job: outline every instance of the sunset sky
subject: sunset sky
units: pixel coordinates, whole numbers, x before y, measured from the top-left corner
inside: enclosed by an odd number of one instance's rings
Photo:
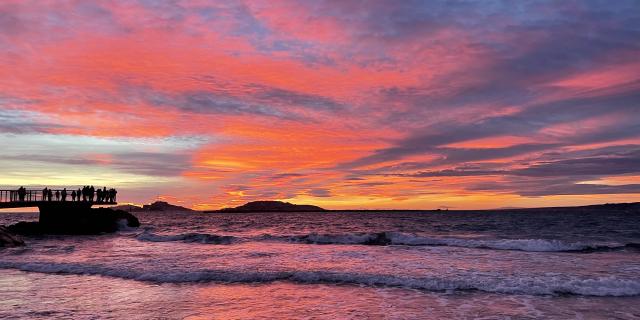
[[[330,209],[379,208],[453,209],[545,206],[640,201],[640,1],[151,1],[5,1],[0,2],[0,179],[1,188],[93,185],[119,188],[119,201],[141,204],[160,199],[198,209],[214,209],[260,199],[316,204]]]

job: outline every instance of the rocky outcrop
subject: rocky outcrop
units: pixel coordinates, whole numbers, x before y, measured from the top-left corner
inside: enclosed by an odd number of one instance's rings
[[[133,215],[127,212],[120,210],[114,210],[107,208],[88,209],[88,210],[69,213],[70,212],[59,212],[56,219],[56,212],[47,212],[48,218],[44,219],[41,218],[39,222],[19,222],[13,225],[8,226],[7,230],[15,234],[26,235],[60,234],[75,235],[83,235],[107,233],[115,232],[123,227],[139,227],[141,222]]]
[[[210,212],[316,212],[327,211],[320,207],[315,206],[311,205],[302,205],[292,204],[287,202],[277,201],[254,201],[238,207],[232,208],[227,208],[216,211],[207,211]]]
[[[6,227],[2,226],[0,226],[0,247],[10,247],[21,246],[25,245],[24,241],[18,236],[14,234],[11,233]]]

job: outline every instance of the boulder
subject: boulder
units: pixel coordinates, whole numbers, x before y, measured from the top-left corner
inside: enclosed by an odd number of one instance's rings
[[[6,227],[2,226],[0,226],[0,247],[10,247],[21,246],[25,245],[24,241],[18,236],[14,234],[11,233]]]
[[[21,221],[5,228],[11,233],[26,236],[41,235],[45,233],[39,222],[34,222],[32,221],[30,222]]]

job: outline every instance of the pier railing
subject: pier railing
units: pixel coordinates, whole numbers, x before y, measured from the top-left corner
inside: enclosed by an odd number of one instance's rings
[[[95,191],[93,196],[83,196],[81,192],[80,195],[76,195],[75,200],[71,196],[72,193],[78,189],[72,188],[73,189],[47,189],[47,194],[42,193],[45,190],[26,189],[23,191],[25,196],[21,197],[19,189],[5,190],[0,190],[0,203],[40,202],[83,202],[105,203],[115,203],[116,201],[115,195],[112,197],[106,197],[102,199],[97,199],[97,194]],[[49,198],[49,190],[50,190],[52,194],[51,198]],[[66,192],[66,196],[63,196],[63,192]],[[60,197],[55,197],[57,193]]]

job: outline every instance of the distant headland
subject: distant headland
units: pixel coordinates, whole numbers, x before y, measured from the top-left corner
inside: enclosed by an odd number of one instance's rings
[[[237,207],[227,208],[216,210],[209,210],[203,212],[212,213],[239,213],[262,212],[317,212],[328,211],[320,207],[312,205],[300,205],[279,201],[253,201]]]
[[[560,212],[573,211],[571,212],[612,211],[640,212],[640,203],[613,203],[566,207],[548,207],[526,208],[513,208],[507,207],[492,209],[450,209],[445,210],[441,209],[335,209],[329,210],[318,206],[305,204],[293,204],[288,202],[278,201],[252,201],[240,206],[213,210],[198,211],[161,201],[157,201],[153,203],[144,206],[128,205],[130,204],[111,207],[113,209],[117,209],[129,212],[155,212],[174,211],[193,212],[216,213],[245,213],[268,212],[374,212],[479,212],[527,212],[531,213],[542,212]]]
[[[152,212],[177,211],[186,211],[190,212],[194,211],[194,210],[180,206],[171,204],[167,202],[163,201],[157,201],[147,205],[143,205],[142,207],[134,205],[126,204],[128,205],[120,205],[111,208],[114,209],[121,210],[131,212],[145,212],[143,211]]]

